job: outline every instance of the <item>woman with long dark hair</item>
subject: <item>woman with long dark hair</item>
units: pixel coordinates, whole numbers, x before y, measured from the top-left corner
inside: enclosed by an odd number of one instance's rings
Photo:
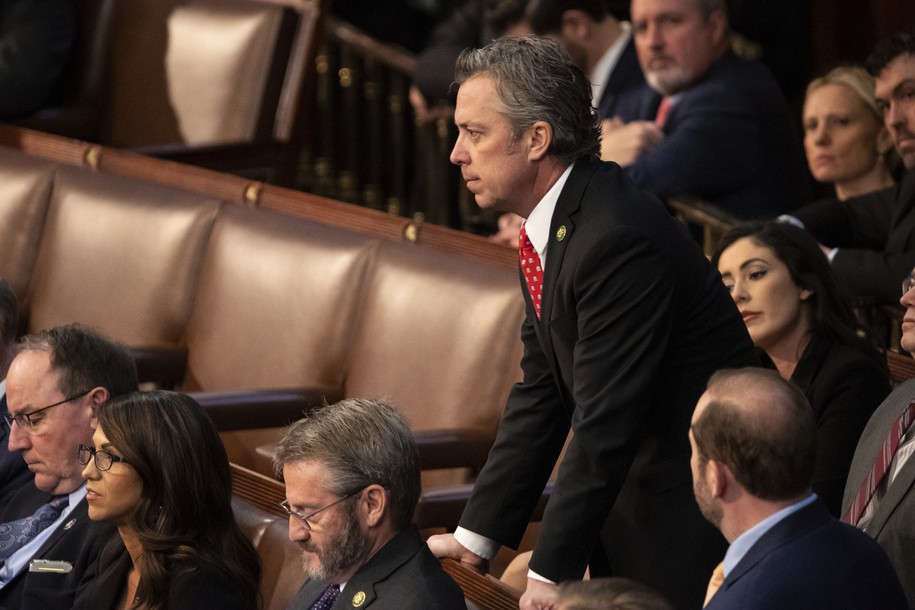
[[[839,286],[825,256],[814,239],[803,230],[785,223],[759,222],[737,226],[725,234],[712,258],[743,317],[752,340],[783,377],[797,383],[811,404],[817,424],[817,464],[813,489],[838,517],[848,470],[859,438],[872,413],[890,391],[889,378],[883,358],[858,327],[850,299]]]
[[[92,447],[80,446],[79,459],[85,466],[89,518],[117,523],[121,540],[108,546],[100,555],[95,580],[76,600],[76,608],[189,609],[212,608],[246,610],[257,608],[260,566],[256,551],[235,523],[231,506],[231,480],[227,456],[216,430],[199,405],[188,396],[168,391],[136,392],[112,399],[100,407]]]

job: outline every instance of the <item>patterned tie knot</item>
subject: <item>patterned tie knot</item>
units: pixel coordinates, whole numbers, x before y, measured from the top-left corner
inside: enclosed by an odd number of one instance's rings
[[[340,592],[340,587],[336,584],[330,584],[325,590],[320,598],[316,601],[312,607],[312,610],[330,610],[334,604]]]

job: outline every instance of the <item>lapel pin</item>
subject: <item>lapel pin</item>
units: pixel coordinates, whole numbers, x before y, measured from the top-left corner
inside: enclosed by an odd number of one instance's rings
[[[64,526],[64,531],[68,531],[70,529],[75,525],[76,521],[76,519],[74,518],[67,522]]]
[[[557,229],[556,236],[557,240],[561,242],[562,241],[564,240],[567,234],[567,229],[565,225],[561,225],[558,230]]]
[[[362,591],[358,591],[354,596],[352,600],[352,605],[357,608],[361,606],[366,600],[366,594]]]

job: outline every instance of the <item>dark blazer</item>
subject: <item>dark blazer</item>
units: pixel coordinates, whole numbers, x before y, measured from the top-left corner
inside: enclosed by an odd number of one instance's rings
[[[254,605],[244,603],[237,586],[228,574],[209,562],[199,562],[179,561],[172,568],[176,575],[170,584],[167,605],[168,610],[254,610]],[[104,548],[90,571],[91,581],[79,594],[73,606],[73,610],[98,610],[117,607],[121,600],[132,564],[130,557],[119,535]]]
[[[702,79],[678,95],[663,127],[665,139],[626,168],[637,184],[664,199],[685,195],[697,197],[713,203],[739,218],[758,218],[771,217],[795,208],[810,197],[805,159],[790,110],[770,72],[762,64],[726,54],[711,66]],[[619,101],[619,115],[625,120],[654,120],[661,97],[646,85],[640,92]]]
[[[915,609],[915,459],[909,459],[901,469],[879,504],[876,511],[864,531],[877,541],[886,553],[899,576],[910,607]],[[850,469],[842,506],[843,514],[848,509],[859,489],[862,481],[870,472],[890,428],[902,412],[915,397],[915,380],[910,380],[897,387],[878,408],[868,423],[857,446]]]
[[[792,212],[819,241],[828,246],[840,248],[832,263],[833,270],[849,287],[854,294],[873,298],[880,304],[897,305],[900,297],[900,282],[915,268],[915,169],[908,171],[896,187],[841,201],[825,200],[812,203]]]
[[[884,364],[856,348],[833,340],[812,340],[804,352],[791,378],[803,392],[812,406],[817,428],[817,464],[812,488],[823,501],[834,517],[839,518],[842,499],[849,468],[860,436],[872,414],[890,392],[889,376]]]
[[[85,498],[69,513],[64,521],[32,558],[67,561],[73,566],[69,573],[30,572],[27,567],[0,591],[0,609],[5,610],[32,608],[46,610],[69,610],[78,590],[87,584],[86,572],[96,559],[101,549],[112,537],[117,536],[116,529],[110,524],[93,522],[88,517]],[[19,490],[10,505],[0,516],[0,523],[34,513],[40,505],[49,501],[51,496],[31,485]]]
[[[4,510],[18,490],[25,486],[33,486],[34,476],[21,456],[21,452],[10,452],[8,448],[9,434],[9,429],[5,422],[0,422],[0,514]],[[7,408],[5,393],[0,399],[0,414],[7,414]]]
[[[641,90],[645,85],[645,80],[638,59],[634,43],[634,38],[630,37],[628,42],[609,75],[597,107],[599,119],[611,118],[617,116],[618,106],[621,100],[631,92]]]
[[[842,523],[831,516],[821,502],[815,501],[776,524],[759,539],[726,577],[720,588],[707,605],[706,610],[740,610],[753,609],[806,610],[817,609],[830,610],[876,608],[887,610],[906,608],[906,602],[898,579],[884,552],[867,536],[855,528]]]
[[[560,194],[552,220],[543,288],[542,316],[538,321],[521,277],[528,312],[522,327],[524,380],[511,391],[496,441],[460,522],[464,528],[516,548],[571,428],[574,432],[560,469],[530,565],[536,573],[555,581],[580,578],[590,561],[592,576],[607,573],[634,578],[659,590],[679,607],[699,607],[709,574],[725,550],[724,538],[700,515],[692,493],[688,431],[691,415],[710,375],[720,368],[759,364],[747,331],[719,276],[683,228],[667,212],[660,201],[638,189],[616,164],[578,160]],[[606,550],[608,556],[592,555],[594,549]]]
[[[357,607],[378,610],[422,610],[426,609],[463,610],[467,607],[461,589],[443,570],[438,560],[432,555],[415,526],[411,526],[398,534],[378,551],[348,582],[332,607],[337,610]],[[305,583],[290,606],[291,610],[308,610],[322,594],[328,585],[327,581],[312,580]]]

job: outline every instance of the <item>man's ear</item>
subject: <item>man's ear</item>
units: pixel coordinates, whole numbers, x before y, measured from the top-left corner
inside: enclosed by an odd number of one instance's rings
[[[716,45],[728,39],[728,20],[726,12],[723,10],[713,10],[708,17],[708,23],[712,28],[712,36],[713,40]]]
[[[97,427],[98,421],[97,417],[99,407],[106,402],[110,397],[110,393],[106,388],[99,386],[91,390],[88,395],[91,412],[91,424],[93,428]]]
[[[528,154],[528,160],[533,161],[537,161],[546,156],[552,142],[552,128],[550,124],[544,121],[536,121],[529,129],[530,146]]]
[[[388,511],[387,509],[388,499],[386,490],[380,485],[374,484],[369,486],[363,491],[360,503],[364,510],[366,524],[370,527],[376,527],[382,523]]]
[[[715,460],[709,459],[706,464],[706,473],[709,491],[715,499],[722,497],[727,489],[729,480],[730,472],[727,466],[722,463]]]

